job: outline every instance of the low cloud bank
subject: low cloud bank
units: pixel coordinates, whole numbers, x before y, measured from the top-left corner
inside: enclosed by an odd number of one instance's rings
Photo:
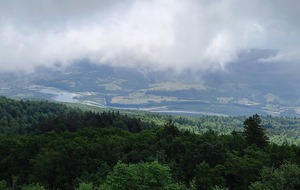
[[[178,72],[188,69],[207,71],[219,69],[224,70],[229,63],[236,60],[240,50],[251,48],[269,48],[283,50],[276,56],[262,60],[268,62],[285,60],[290,61],[300,60],[300,40],[298,36],[300,27],[297,20],[300,16],[298,9],[300,2],[290,0],[286,1],[274,0],[261,1],[257,0],[246,1],[230,0],[195,1],[191,0],[183,1],[178,0],[128,1],[99,1],[93,0],[81,1],[77,0],[55,1],[34,1],[28,2],[11,0],[0,2],[0,50],[1,54],[0,63],[0,71],[31,71],[37,66],[53,66],[57,64],[66,65],[82,59],[87,59],[96,64],[106,64],[144,69],[157,70],[173,69]]]

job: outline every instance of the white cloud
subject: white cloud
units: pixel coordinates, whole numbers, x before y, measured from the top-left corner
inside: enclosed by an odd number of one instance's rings
[[[290,49],[287,49],[280,51],[275,55],[267,58],[261,59],[258,61],[267,63],[270,62],[274,62],[289,63],[298,64],[300,60],[300,49],[296,48],[292,49],[288,48]],[[300,65],[299,66],[300,68]]]
[[[123,1],[72,0],[56,1],[6,1],[0,1],[0,70],[4,71],[19,70],[31,70],[38,65],[52,65],[56,63],[68,64],[81,59],[89,59],[95,63],[155,69],[173,69],[179,71],[183,69],[205,70],[218,69],[225,69],[227,64],[236,59],[237,52],[246,48],[269,48],[288,49],[290,45],[299,49],[300,42],[298,38],[299,28],[297,19],[300,15],[297,9],[299,3],[292,1],[269,0],[265,1],[253,0],[240,1],[236,0],[225,0],[199,1],[189,0],[183,1],[179,0]],[[299,57],[298,50],[293,57]]]

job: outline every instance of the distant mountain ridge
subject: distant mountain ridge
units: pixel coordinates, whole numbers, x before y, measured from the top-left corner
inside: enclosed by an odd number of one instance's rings
[[[51,68],[41,67],[36,69],[34,73],[17,75],[13,73],[1,74],[0,93],[7,96],[17,98],[42,99],[53,99],[59,101],[65,101],[57,96],[70,96],[68,100],[100,106],[142,109],[170,113],[174,112],[179,113],[223,115],[249,115],[256,113],[264,115],[269,114],[273,115],[300,116],[300,90],[299,86],[300,78],[297,74],[297,65],[290,63],[264,62],[260,60],[276,55],[277,50],[268,50],[254,49],[241,52],[236,61],[226,65],[225,70],[209,71],[186,70],[176,74],[172,70],[166,71],[142,71],[137,68],[112,67],[107,65],[98,65],[85,61],[78,62],[68,66],[59,68]]]

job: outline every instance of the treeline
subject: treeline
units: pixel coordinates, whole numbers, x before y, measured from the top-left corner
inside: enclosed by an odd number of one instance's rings
[[[198,134],[187,131],[180,131],[172,120],[167,121],[163,127],[151,127],[151,124],[114,112],[99,113],[85,112],[75,109],[71,109],[62,105],[44,102],[17,101],[3,98],[3,101],[10,101],[16,105],[21,104],[35,104],[37,109],[42,105],[48,105],[50,111],[40,111],[41,114],[54,115],[30,127],[32,130],[11,130],[0,135],[0,189],[26,190],[49,189],[79,190],[118,189],[122,190],[133,189],[141,190],[146,189],[191,190],[198,189],[202,190],[211,189],[248,189],[252,190],[267,189],[300,189],[300,147],[295,145],[269,143],[261,123],[260,117],[256,115],[245,119],[243,132],[234,131],[229,134],[219,134],[211,130]],[[72,112],[77,113],[76,117],[68,118]],[[23,109],[24,119],[30,117]],[[50,109],[57,106],[62,112]],[[5,112],[12,114],[9,110]]]
[[[97,187],[103,189],[219,189],[300,189],[300,180],[300,148],[296,146],[270,144],[262,148],[249,144],[241,134],[236,132],[230,135],[218,135],[212,131],[199,135],[188,132],[181,132],[171,124],[164,127],[151,130],[144,130],[138,133],[132,133],[124,130],[113,128],[85,128],[73,132],[67,131],[61,133],[51,132],[33,135],[0,135],[0,178],[5,186],[15,189],[24,188],[31,184],[32,188],[39,186],[48,189],[63,189],[70,190],[85,185],[93,189]]]
[[[243,131],[243,123],[247,117],[245,116],[202,116],[198,117],[188,116],[172,116],[174,123],[182,130],[187,130],[194,133],[201,134],[209,130],[217,131],[220,134],[229,134],[233,131]],[[267,115],[269,116],[261,116],[262,122],[267,131],[270,141],[279,144],[293,144],[300,145],[300,118],[292,117],[281,117],[273,116]],[[167,122],[169,116],[157,114],[141,114],[137,116],[147,122],[152,122],[158,125],[162,125]]]
[[[62,104],[53,103],[46,101],[19,101],[0,96],[0,134],[38,134],[45,133],[50,131],[61,132],[68,130],[69,131],[76,131],[76,130],[88,127],[97,127],[101,128],[106,127],[113,127],[128,130],[131,132],[138,132],[145,128],[150,128],[149,124],[141,121],[141,119],[129,117],[125,115],[122,115],[118,112],[109,111],[100,113],[97,113],[89,111],[83,111],[79,109],[68,107]],[[152,124],[151,127],[155,127]]]

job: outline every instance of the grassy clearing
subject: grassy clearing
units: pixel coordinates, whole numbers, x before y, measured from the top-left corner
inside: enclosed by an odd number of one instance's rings
[[[139,104],[147,104],[153,102],[158,103],[166,101],[177,101],[178,99],[174,97],[159,96],[153,95],[148,95],[144,93],[146,92],[135,92],[130,94],[127,96],[116,96],[112,98],[111,103],[124,104],[130,105]]]
[[[155,84],[150,84],[149,87],[151,88],[145,89],[151,91],[157,91],[155,90],[162,91],[170,91],[187,90],[191,89],[202,90],[206,90],[206,87],[202,84],[186,84],[178,82],[165,82],[161,83]]]

